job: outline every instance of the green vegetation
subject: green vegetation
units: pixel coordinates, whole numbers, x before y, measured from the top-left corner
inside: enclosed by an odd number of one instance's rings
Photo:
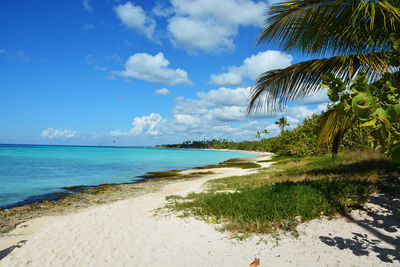
[[[285,127],[287,126],[291,126],[289,125],[291,124],[287,123],[287,119],[285,117],[281,117],[274,123],[278,125],[281,130],[281,134],[283,132]]]
[[[254,151],[260,151],[271,152],[278,156],[287,156],[300,157],[316,155],[330,151],[331,144],[325,144],[324,146],[318,145],[317,137],[320,132],[320,124],[326,114],[324,113],[320,115],[313,115],[309,118],[306,118],[302,123],[292,130],[284,130],[277,136],[266,139],[262,139],[258,141],[249,141],[235,142],[222,139],[218,140],[187,141],[180,144],[163,145],[159,147],[174,148],[203,148],[224,149]],[[341,152],[368,148],[368,143],[369,130],[364,127],[360,127],[359,123],[355,123],[351,129],[344,133],[340,141],[338,149]],[[329,107],[327,112],[328,114],[333,107]]]
[[[329,58],[319,58],[297,63],[284,69],[266,71],[255,81],[251,94],[247,113],[252,114],[266,110],[273,111],[282,107],[288,102],[301,100],[305,95],[321,90],[321,80],[323,79],[330,84],[329,96],[334,103],[339,100],[339,93],[356,80],[362,78],[354,76],[362,72],[368,76],[369,81],[376,83],[388,72],[393,73],[390,84],[386,85],[391,90],[389,103],[385,103],[383,109],[391,105],[389,113],[378,112],[385,119],[390,112],[400,113],[400,106],[396,107],[392,100],[399,99],[398,95],[393,89],[399,81],[398,73],[399,59],[394,59],[390,52],[391,46],[389,35],[400,31],[400,1],[365,1],[361,0],[351,1],[344,0],[324,1],[295,0],[293,1],[277,3],[268,10],[268,20],[259,39],[258,44],[265,42],[271,42],[279,46],[285,51],[297,50],[305,55],[316,56],[336,55]],[[362,120],[370,115],[367,106],[373,109],[376,102],[366,95],[360,95],[363,91],[358,91],[358,96],[353,98],[347,96],[343,103],[350,99],[356,116],[347,111],[349,105],[336,105],[327,112],[320,120],[321,128],[317,136],[317,146],[323,148],[329,146],[334,157],[338,152],[341,140],[347,131]],[[373,146],[383,148],[384,152],[396,156],[400,163],[400,149],[392,148],[393,136],[377,136],[382,135],[379,130],[373,135],[381,143]],[[306,155],[310,153],[299,146],[294,153]],[[390,143],[390,148],[384,148],[382,142]],[[332,73],[328,81],[325,73]]]
[[[326,73],[322,78],[323,80],[322,85],[329,88],[328,93],[329,98],[334,102],[339,102],[335,105],[334,109],[344,117],[350,118],[351,121],[359,121],[363,122],[360,126],[366,127],[370,129],[370,141],[371,147],[382,152],[386,155],[390,155],[393,161],[400,163],[400,82],[397,74],[385,73],[383,78],[372,84],[368,84],[369,78],[365,73],[358,74],[354,80],[352,86],[347,86],[340,78],[336,78],[333,73]],[[394,67],[400,67],[400,34],[392,34],[391,38],[393,42],[393,52],[388,59]]]
[[[306,221],[323,216],[333,216],[343,213],[351,208],[357,207],[367,199],[364,197],[377,190],[379,182],[383,181],[382,175],[398,172],[398,166],[375,152],[356,153],[355,152],[342,154],[333,162],[329,156],[313,156],[294,161],[290,158],[280,158],[276,164],[270,169],[262,169],[256,173],[244,176],[232,177],[212,180],[207,183],[208,191],[201,193],[192,193],[185,197],[170,196],[167,207],[176,211],[180,211],[184,215],[192,215],[207,221],[211,220],[222,224],[222,230],[228,230],[242,233],[257,232],[267,233],[282,229],[295,232],[296,225],[302,221]]]
[[[268,10],[266,15],[268,21],[259,37],[258,45],[265,42],[280,48],[285,52],[297,51],[304,55],[318,57],[314,59],[297,63],[283,69],[274,69],[261,74],[254,84],[248,109],[249,113],[262,112],[266,105],[269,110],[284,106],[288,101],[299,100],[309,93],[320,90],[321,77],[325,72],[330,72],[341,78],[347,83],[359,72],[364,71],[374,81],[380,78],[382,74],[391,69],[387,62],[390,49],[389,35],[400,30],[400,2],[391,0],[385,1],[342,0],[326,1],[293,0],[274,4]]]

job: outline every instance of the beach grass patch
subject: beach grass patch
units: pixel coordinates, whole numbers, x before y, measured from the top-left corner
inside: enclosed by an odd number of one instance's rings
[[[235,176],[207,181],[207,192],[197,193],[192,193],[176,202],[172,197],[167,205],[167,208],[204,219],[212,217],[219,223],[223,223],[223,230],[246,233],[248,232],[269,233],[278,229],[291,231],[296,235],[296,226],[302,221],[306,221],[323,216],[332,216],[342,214],[352,208],[358,207],[366,201],[368,195],[381,189],[381,182],[385,181],[387,176],[398,173],[399,167],[390,160],[377,153],[368,151],[358,152],[342,153],[333,161],[329,155],[323,155],[303,158],[299,160],[292,160],[288,158],[280,158],[268,170],[260,169],[255,173],[242,176]]]
[[[295,182],[286,182],[273,185],[266,185],[252,189],[243,189],[239,192],[233,193],[208,193],[190,194],[185,198],[191,201],[169,201],[169,207],[178,211],[184,211],[201,218],[207,218],[211,217],[216,218],[217,223],[224,223],[223,229],[233,231],[247,233],[245,232],[266,233],[279,229],[295,231],[295,227],[299,223],[297,218],[300,216],[302,221],[307,221],[325,215],[327,216],[342,213],[350,207],[358,206],[362,200],[361,196],[371,193],[373,189],[369,183],[358,181],[350,181],[322,179],[322,180]]]

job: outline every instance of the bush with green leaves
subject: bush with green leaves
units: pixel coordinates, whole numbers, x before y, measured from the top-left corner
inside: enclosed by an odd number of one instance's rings
[[[361,123],[360,126],[370,128],[370,138],[369,140],[371,147],[391,157],[394,162],[400,163],[400,81],[398,73],[388,73],[384,74],[381,79],[371,84],[369,82],[368,76],[364,73],[360,73],[356,76],[351,85],[347,85],[340,78],[336,78],[332,73],[327,73],[322,76],[322,86],[329,88],[328,95],[331,101],[337,102],[336,106],[345,112],[351,113],[355,115]],[[392,34],[390,37],[393,44],[393,49],[388,64],[396,68],[400,67],[400,34]]]

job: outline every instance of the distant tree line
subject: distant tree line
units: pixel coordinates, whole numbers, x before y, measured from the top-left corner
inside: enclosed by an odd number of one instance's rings
[[[319,115],[313,115],[305,120],[292,130],[285,130],[284,127],[288,125],[286,118],[279,118],[277,121],[281,129],[281,133],[277,136],[269,138],[261,138],[262,134],[266,135],[269,133],[268,129],[256,132],[256,137],[260,140],[254,141],[247,141],[235,142],[231,140],[223,139],[219,139],[192,141],[186,141],[180,144],[163,144],[156,147],[171,148],[212,149],[223,149],[251,151],[272,152],[279,156],[292,156],[299,157],[315,155],[321,153],[329,153],[332,144],[326,144],[322,147],[317,144],[317,137],[320,130],[321,121],[325,113]],[[347,151],[368,148],[368,143],[369,129],[356,125],[344,134],[339,146],[339,151]]]

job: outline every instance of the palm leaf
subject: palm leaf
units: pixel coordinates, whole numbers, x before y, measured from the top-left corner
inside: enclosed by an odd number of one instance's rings
[[[251,90],[249,104],[247,110],[247,115],[266,112],[274,112],[278,110],[290,101],[298,101],[308,94],[313,93],[320,89],[321,77],[325,72],[330,72],[341,78],[348,83],[354,75],[360,71],[364,72],[374,81],[381,77],[382,73],[393,70],[386,62],[388,58],[389,54],[384,52],[379,53],[361,54],[346,56],[338,56],[322,59],[316,59],[298,63],[283,69],[272,70],[264,73],[257,79]]]
[[[312,54],[318,55],[335,54],[345,55],[363,53],[369,53],[389,50],[390,46],[388,35],[392,32],[398,31],[400,27],[400,1],[381,1],[375,2],[371,1],[337,0],[291,0],[285,2],[279,3],[272,6],[267,13],[267,18],[263,31],[260,36],[257,44],[267,42],[282,48],[287,52],[295,50],[307,55]]]
[[[323,148],[332,143],[332,157],[334,157],[338,152],[340,141],[345,133],[356,123],[357,119],[351,112],[346,112],[342,109],[340,105],[337,105],[332,108],[328,109],[325,113],[323,113],[321,118],[320,127],[317,137],[317,147]]]

